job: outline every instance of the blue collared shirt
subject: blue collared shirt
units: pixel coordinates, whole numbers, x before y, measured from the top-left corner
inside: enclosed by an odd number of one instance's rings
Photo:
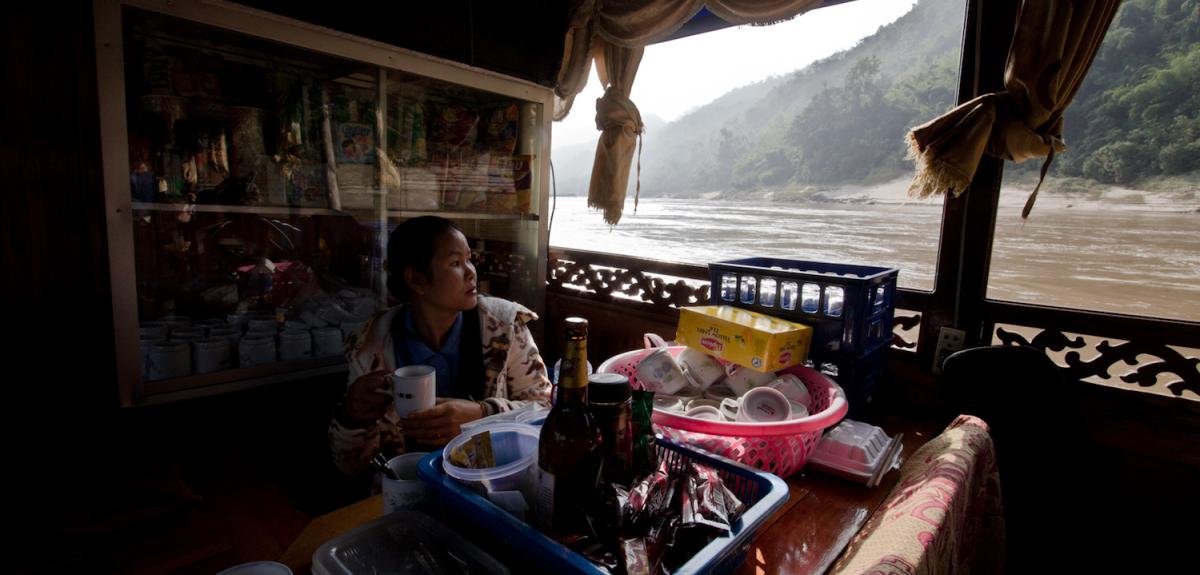
[[[428,365],[436,369],[436,396],[441,397],[466,397],[457,393],[455,384],[460,355],[460,344],[463,321],[462,312],[459,313],[447,336],[446,340],[440,351],[435,351],[423,342],[414,329],[411,310],[405,308],[404,313],[403,333],[397,334],[393,331],[394,346],[397,368],[409,365]]]

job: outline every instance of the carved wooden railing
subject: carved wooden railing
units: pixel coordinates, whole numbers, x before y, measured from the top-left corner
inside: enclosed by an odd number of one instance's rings
[[[651,304],[667,312],[669,308],[706,304],[709,299],[708,269],[704,266],[654,261],[613,254],[551,248],[547,282],[550,290],[566,292],[603,301],[633,301]]]
[[[1182,397],[1186,392],[1200,398],[1200,324],[1194,323],[996,302],[986,303],[992,344],[1029,345],[1043,350],[1063,368],[1072,379],[1122,382]],[[671,318],[679,306],[702,305],[710,300],[707,266],[656,261],[607,253],[550,248],[547,284],[548,293],[566,294],[610,303],[619,302]],[[917,352],[925,307],[931,300],[928,293],[899,289],[894,323],[893,350]]]
[[[709,274],[707,266],[656,261],[621,255],[559,248],[550,248],[547,279],[548,289],[551,293],[570,294],[599,301],[632,303],[655,310],[665,316],[672,316],[678,307],[693,305],[703,305],[709,302]],[[922,313],[918,311],[896,309],[893,348],[911,352],[917,350]]]
[[[1187,395],[1193,399],[1200,398],[1200,323],[1030,306],[989,301],[987,309],[993,343],[1008,345],[1029,345],[1043,350],[1063,368],[1069,377],[1087,381],[1109,382],[1114,380],[1179,396]]]

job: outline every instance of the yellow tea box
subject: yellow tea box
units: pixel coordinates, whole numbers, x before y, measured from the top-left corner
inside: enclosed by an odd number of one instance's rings
[[[806,359],[812,336],[812,327],[783,320],[759,313],[730,306],[696,306],[681,308],[676,337],[677,342],[715,357],[763,372],[772,372],[799,364]]]

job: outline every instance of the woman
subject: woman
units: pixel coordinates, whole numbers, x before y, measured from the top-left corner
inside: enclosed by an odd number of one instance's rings
[[[467,239],[454,223],[441,217],[427,216],[404,221],[390,236],[388,247],[388,291],[402,304],[376,314],[357,335],[351,335],[346,344],[350,372],[348,389],[331,422],[328,434],[337,466],[346,474],[357,477],[369,469],[369,461],[378,451],[390,456],[404,451],[405,436],[426,446],[442,446],[459,434],[461,424],[532,402],[548,404],[550,387],[545,365],[526,325],[537,316],[520,304],[476,293],[476,276]],[[385,377],[399,367],[416,364],[430,365],[436,369],[437,405],[400,419],[393,408],[390,385]]]

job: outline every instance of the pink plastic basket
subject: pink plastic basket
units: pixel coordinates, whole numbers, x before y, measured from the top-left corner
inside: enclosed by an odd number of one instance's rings
[[[652,416],[657,430],[666,438],[690,445],[784,477],[791,475],[802,468],[821,437],[823,430],[836,424],[846,415],[848,404],[843,390],[834,382],[822,374],[810,368],[796,366],[783,371],[797,376],[805,383],[812,397],[811,416],[777,423],[758,424],[704,420],[658,410]],[[596,371],[619,373],[628,377],[634,389],[643,387],[637,377],[636,365],[654,349],[644,349],[619,354],[604,362]],[[683,346],[666,347],[675,356],[682,352]]]

